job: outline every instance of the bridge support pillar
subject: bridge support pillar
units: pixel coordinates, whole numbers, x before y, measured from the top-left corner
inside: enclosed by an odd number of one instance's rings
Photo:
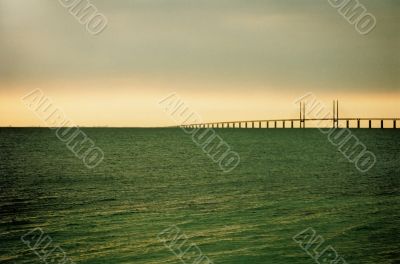
[[[267,128],[269,128],[269,121],[266,122]]]
[[[263,123],[259,122],[259,128],[262,128],[262,124]]]
[[[283,128],[285,128],[285,121],[281,121],[283,122],[282,125],[283,123]]]
[[[384,126],[384,122],[385,121],[381,120],[381,127],[383,130]]]
[[[357,128],[360,128],[360,119],[358,119],[357,122]]]
[[[241,122],[239,122],[239,128],[241,128]]]
[[[347,120],[346,123],[346,127],[349,128],[349,120]]]
[[[252,122],[252,127],[254,130],[254,122]]]
[[[372,126],[372,120],[369,120],[369,127],[371,130]]]
[[[396,129],[396,120],[393,120],[393,128]]]
[[[245,128],[248,128],[248,124],[249,123],[245,122]]]
[[[277,128],[277,121],[274,122],[275,128]]]
[[[295,121],[291,120],[291,128],[294,128],[294,122]]]

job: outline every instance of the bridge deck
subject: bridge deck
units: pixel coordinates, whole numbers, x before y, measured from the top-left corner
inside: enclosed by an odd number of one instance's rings
[[[381,121],[381,128],[385,128],[384,125],[384,121],[392,121],[394,125],[390,128],[397,128],[397,122],[400,118],[341,118],[337,119],[333,118],[308,118],[304,119],[294,118],[290,118],[288,119],[278,119],[256,120],[234,121],[211,122],[192,124],[184,124],[180,126],[183,127],[216,128],[270,128],[269,124],[272,123],[274,124],[274,128],[277,128],[277,123],[282,123],[283,128],[294,128],[294,123],[299,123],[301,128],[305,128],[306,122],[324,121],[328,121],[332,122],[334,127],[339,127],[339,123],[342,121],[346,121],[346,127],[350,129],[350,121],[357,121],[357,128],[361,128],[361,121],[368,121],[369,123],[368,128],[372,128],[372,121]],[[288,121],[292,125],[287,127],[285,126]],[[266,124],[266,127],[262,127],[262,124]],[[259,126],[255,126],[256,123]],[[244,127],[241,125],[244,124]]]

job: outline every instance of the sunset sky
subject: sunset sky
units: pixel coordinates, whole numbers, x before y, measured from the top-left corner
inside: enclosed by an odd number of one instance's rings
[[[400,2],[396,0],[359,0],[377,19],[376,28],[367,35],[361,35],[326,0],[253,0],[104,0],[90,1],[108,18],[108,27],[99,35],[93,36],[56,0],[0,0],[0,126],[32,126],[45,125],[21,101],[21,97],[38,87],[75,123],[82,126],[154,126],[173,125],[173,121],[157,103],[174,91],[205,121],[219,121],[297,117],[298,111],[292,101],[308,92],[312,92],[329,106],[332,99],[341,100],[341,117],[400,117]]]

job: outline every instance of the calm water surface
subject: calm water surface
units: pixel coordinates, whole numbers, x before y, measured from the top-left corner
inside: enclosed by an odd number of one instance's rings
[[[400,241],[399,237],[400,215],[399,197],[400,133],[394,130],[352,130],[357,136],[378,158],[375,167],[367,173],[361,173],[316,129],[257,130],[221,129],[216,131],[241,155],[241,164],[230,173],[224,173],[180,129],[84,129],[87,133],[105,153],[105,160],[93,170],[87,169],[49,129],[3,129],[0,133],[0,263],[41,263],[40,259],[20,240],[21,235],[36,227],[40,227],[77,263],[182,263],[157,238],[157,234],[171,225],[176,225],[215,263],[316,263],[291,238],[307,227],[312,227],[349,263],[400,263]]]

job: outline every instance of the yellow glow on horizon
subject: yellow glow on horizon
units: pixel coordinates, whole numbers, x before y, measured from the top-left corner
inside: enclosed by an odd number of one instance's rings
[[[32,111],[25,106],[21,100],[23,96],[35,89],[40,88],[47,97],[51,98],[55,106],[63,111],[69,119],[79,126],[146,127],[176,125],[172,119],[163,110],[158,102],[175,91],[190,108],[190,110],[199,114],[205,122],[266,119],[281,118],[298,118],[298,106],[292,103],[298,98],[313,89],[298,88],[291,93],[287,87],[280,89],[273,87],[254,87],[232,86],[232,84],[208,83],[172,82],[167,85],[162,82],[137,79],[113,79],[115,80],[70,82],[66,81],[48,82],[0,84],[0,126],[42,126],[46,125]],[[360,93],[340,91],[336,93],[315,93],[318,99],[324,102],[330,111],[332,99],[340,99],[340,117],[400,117],[400,92],[364,92]]]

